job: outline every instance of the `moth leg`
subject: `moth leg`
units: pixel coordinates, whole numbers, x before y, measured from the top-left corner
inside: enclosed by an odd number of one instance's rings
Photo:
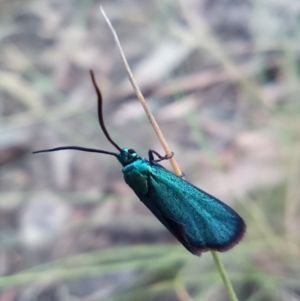
[[[174,152],[171,152],[171,154],[169,157],[168,155],[162,156],[157,152],[153,150],[150,149],[148,152],[149,160],[152,164],[158,165],[163,168],[165,168],[162,165],[158,164],[158,162],[172,158],[174,156]],[[185,172],[178,176],[182,179],[185,177]],[[154,157],[154,153],[159,159],[155,160]]]
[[[185,173],[183,171],[181,175],[178,176],[181,178],[182,180],[185,176]]]
[[[171,154],[169,157],[168,155],[162,156],[157,152],[154,150],[149,149],[151,150],[148,151],[149,161],[153,163],[154,162],[158,163],[159,162],[164,161],[162,160],[167,160],[173,157],[174,156],[174,152],[171,152]],[[155,160],[154,157],[154,153],[159,159]]]

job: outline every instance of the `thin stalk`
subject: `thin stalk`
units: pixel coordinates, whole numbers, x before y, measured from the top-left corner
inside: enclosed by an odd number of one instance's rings
[[[238,301],[230,280],[222,263],[219,257],[217,252],[213,251],[211,251],[212,256],[214,260],[220,275],[222,279],[227,291],[231,301]]]
[[[115,31],[102,6],[99,7],[113,35],[114,39],[119,51],[130,81],[132,85],[137,97],[141,103],[160,142],[165,151],[168,156],[172,154],[167,142],[164,137],[156,121],[147,104],[145,99],[142,94],[134,78],[124,53],[117,35]],[[229,296],[231,301],[238,301],[228,276],[225,269],[216,252],[211,251],[213,257],[216,264],[217,268],[224,283]],[[182,175],[181,169],[180,168],[174,157],[169,159],[175,174]]]
[[[151,124],[159,140],[160,141],[165,152],[169,156],[173,155],[172,154],[167,142],[162,133],[155,119],[148,106],[146,101],[139,88],[134,78],[122,48],[117,35],[111,23],[101,5],[100,9],[113,35],[115,41],[118,48],[130,81],[132,85],[137,97],[142,105]],[[182,173],[174,157],[169,159],[175,174],[181,175]]]

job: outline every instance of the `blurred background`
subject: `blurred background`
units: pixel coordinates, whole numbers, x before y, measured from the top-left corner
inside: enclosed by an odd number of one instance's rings
[[[107,128],[113,138],[120,146],[133,148],[144,157],[150,147],[163,154],[162,149],[130,85],[111,34],[99,10],[101,4],[115,27],[134,75],[172,150],[187,180],[229,204],[245,219],[248,228],[245,237],[234,249],[220,255],[240,300],[300,300],[300,217],[300,44],[300,2],[296,0],[179,0],[131,1],[57,0],[0,0],[0,221],[0,301],[31,300],[55,301],[138,300],[229,300],[210,253],[204,253],[199,259],[186,251],[142,204],[124,182],[120,164],[114,158],[103,155],[70,151],[33,155],[32,151],[60,146],[73,145],[116,151],[103,134],[98,124],[96,108],[96,96],[90,80],[89,69],[93,69],[104,98],[104,116]]]

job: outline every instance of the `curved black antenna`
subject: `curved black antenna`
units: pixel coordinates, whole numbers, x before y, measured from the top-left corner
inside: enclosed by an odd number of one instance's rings
[[[91,79],[97,95],[98,101],[98,118],[100,126],[106,137],[111,143],[113,145],[120,151],[121,151],[121,148],[112,140],[105,127],[103,118],[102,109],[102,96],[100,90],[97,85],[95,79],[94,74],[92,70],[90,70]]]
[[[117,156],[117,153],[115,153],[107,151],[95,149],[81,147],[75,146],[68,146],[64,147],[59,147],[45,150],[41,150],[32,152],[33,154],[47,152],[51,152],[63,150],[77,150],[87,152],[101,153],[110,155]]]

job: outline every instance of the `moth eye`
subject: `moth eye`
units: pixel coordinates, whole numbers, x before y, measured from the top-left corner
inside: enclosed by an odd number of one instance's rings
[[[131,149],[128,149],[128,153],[131,154],[135,153],[135,150]]]

